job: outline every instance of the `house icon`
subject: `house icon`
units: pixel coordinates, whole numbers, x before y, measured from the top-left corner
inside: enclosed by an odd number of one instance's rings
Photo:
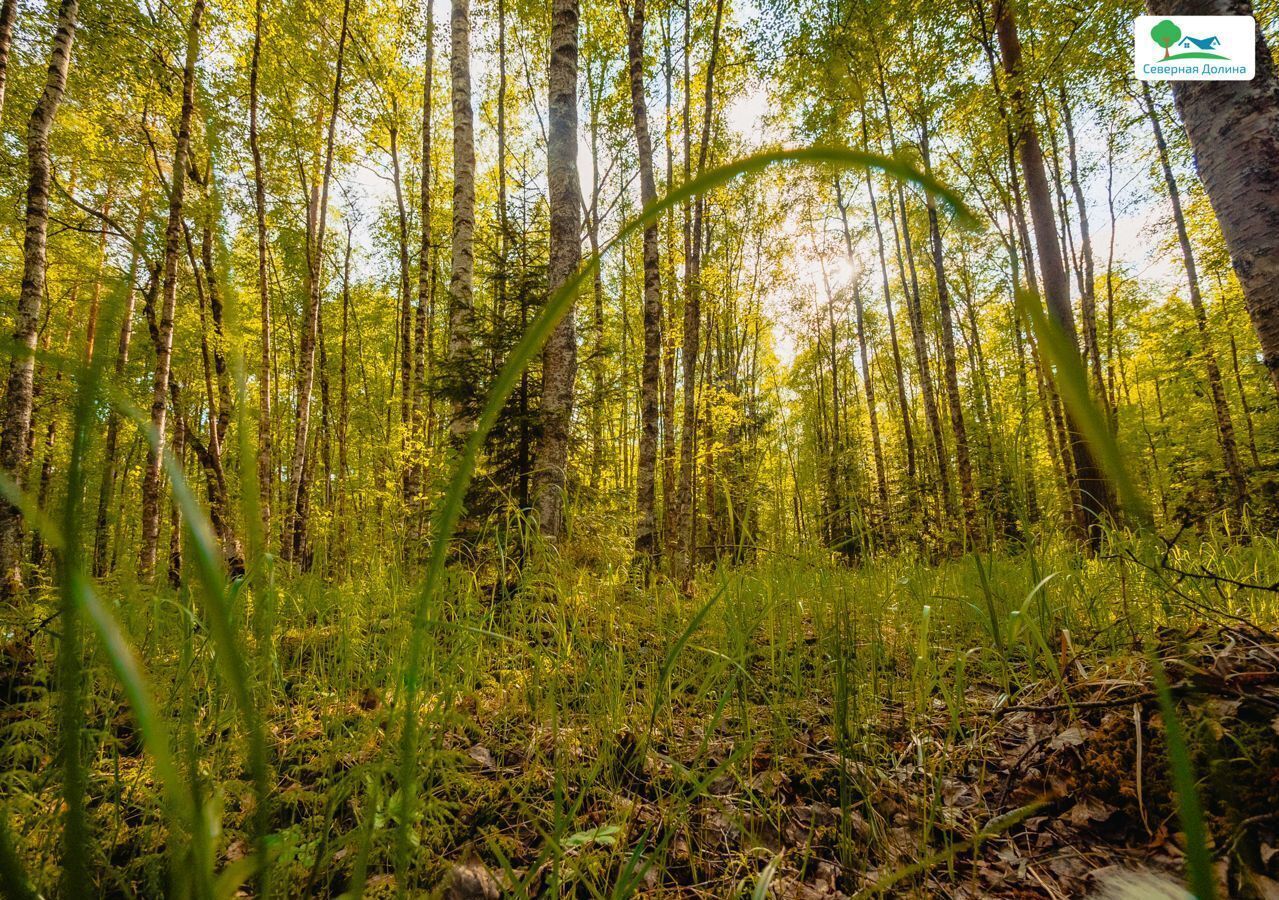
[[[1218,48],[1220,45],[1220,39],[1215,35],[1204,38],[1197,38],[1186,36],[1176,45],[1181,49],[1189,51],[1196,50],[1209,50]]]

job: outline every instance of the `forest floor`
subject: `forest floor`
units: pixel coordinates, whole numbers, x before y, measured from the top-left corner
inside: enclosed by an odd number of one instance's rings
[[[1175,789],[1163,699],[1176,710],[1222,895],[1279,898],[1279,595],[1279,552],[1255,541],[1250,547],[1127,548],[1108,559],[1083,561],[1061,549],[924,566],[900,560],[855,570],[790,560],[707,574],[688,597],[668,588],[639,589],[624,575],[571,564],[523,581],[517,593],[496,601],[475,577],[457,578],[428,641],[417,817],[397,821],[395,697],[411,592],[395,573],[336,589],[314,580],[280,587],[266,715],[271,761],[272,878],[283,895],[335,896],[364,880],[365,897],[396,893],[395,835],[404,826],[412,845],[410,870],[399,872],[412,896],[732,897],[829,898],[871,895],[965,897],[1185,896],[1176,892],[1128,894],[1137,872],[1186,883],[1188,806]],[[166,707],[212,837],[207,869],[224,873],[223,895],[245,894],[254,796],[232,703],[190,597],[159,596],[124,615]],[[99,661],[89,671],[93,872],[103,896],[156,896],[169,890],[169,842],[157,787],[122,692]],[[59,832],[48,655],[37,640],[32,656],[7,660],[0,797],[34,878],[56,873]],[[1171,687],[1161,698],[1154,661]]]

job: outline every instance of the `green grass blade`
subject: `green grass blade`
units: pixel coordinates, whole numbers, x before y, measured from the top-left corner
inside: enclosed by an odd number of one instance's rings
[[[855,900],[884,894],[903,881],[925,872],[938,865],[946,863],[960,855],[976,849],[983,842],[1000,834],[1032,816],[1046,805],[1043,801],[1037,801],[992,819],[969,840],[954,843],[930,854],[920,861],[895,870],[853,896]]]
[[[769,889],[782,859],[782,853],[773,857],[761,874],[751,894],[752,900],[767,900]]]
[[[229,684],[248,743],[248,761],[259,811],[254,818],[259,825],[269,822],[270,784],[264,728],[254,694],[252,677],[231,621],[228,598],[229,588],[222,558],[211,524],[190,490],[179,464],[166,448],[163,461],[196,564],[196,572],[207,607],[204,618],[218,652],[217,659]],[[137,424],[143,434],[155,447],[157,436],[149,420],[136,407],[128,406],[124,410]],[[265,834],[256,836],[260,847],[264,845]]]
[[[1017,302],[1022,313],[1029,322],[1041,349],[1054,369],[1054,382],[1063,400],[1112,485],[1116,488],[1123,507],[1139,526],[1147,526],[1151,521],[1148,503],[1127,470],[1122,453],[1103,412],[1098,408],[1091,395],[1084,363],[1076,346],[1057,324],[1049,319],[1036,293],[1018,289]]]
[[[1208,843],[1208,835],[1189,752],[1163,668],[1157,657],[1152,654],[1151,659],[1153,677],[1163,719],[1170,768],[1177,799],[1178,816],[1186,842],[1185,850],[1187,867],[1191,889],[1197,900],[1216,900],[1216,879]]]
[[[76,588],[84,577],[82,526],[85,520],[84,497],[87,480],[85,462],[96,425],[96,410],[107,353],[100,347],[88,364],[82,364],[75,379],[76,388],[72,419],[71,443],[61,530],[64,545],[54,559],[61,620],[57,657],[59,708],[59,750],[63,781],[63,850],[61,886],[64,895],[72,897],[88,896],[91,891],[89,872],[89,827],[85,804],[88,786],[84,756],[86,746],[83,701],[83,651],[80,621],[82,592]],[[118,309],[123,293],[117,280],[107,299],[108,310]]]

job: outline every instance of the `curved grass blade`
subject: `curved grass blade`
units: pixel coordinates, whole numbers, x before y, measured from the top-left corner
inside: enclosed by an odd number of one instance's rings
[[[248,744],[248,762],[253,781],[258,812],[255,817],[257,827],[264,827],[269,820],[269,771],[263,724],[253,691],[251,674],[232,626],[228,601],[228,587],[219,550],[208,519],[190,491],[180,467],[170,453],[166,452],[164,462],[175,498],[182,512],[182,519],[194,549],[198,574],[209,609],[205,618],[218,651],[218,659],[231,686],[232,694],[240,713]],[[258,834],[259,843],[264,845],[266,835]],[[266,865],[264,856],[258,864]]]
[[[1092,398],[1084,365],[1077,348],[1057,324],[1049,319],[1036,293],[1019,289],[1016,296],[1019,309],[1029,322],[1040,346],[1054,368],[1054,383],[1110,482],[1117,490],[1121,504],[1136,523],[1144,528],[1152,521],[1144,496],[1130,476],[1124,463],[1123,455],[1103,413],[1098,409]]]
[[[59,591],[60,631],[57,656],[59,707],[59,750],[63,779],[63,848],[61,890],[68,897],[88,896],[91,890],[88,868],[89,826],[85,804],[88,787],[84,756],[86,746],[83,701],[83,651],[80,621],[84,559],[81,532],[86,481],[85,461],[96,424],[96,409],[107,355],[100,346],[91,360],[79,366],[72,417],[71,442],[61,532],[63,536],[62,549],[55,557],[55,575]],[[108,310],[118,309],[123,296],[118,279],[107,299]]]
[[[719,587],[693,617],[679,637],[668,651],[659,672],[658,689],[655,693],[648,726],[645,737],[645,743],[650,739],[655,726],[658,713],[658,704],[663,693],[667,688],[671,672],[678,657],[692,636],[701,625],[712,608],[724,593],[727,586],[726,582]]]
[[[65,678],[62,729],[74,728],[78,735],[83,712],[78,707],[82,649],[79,645],[79,615],[85,612],[132,709],[144,748],[152,759],[163,796],[172,834],[171,859],[180,859],[191,822],[180,777],[172,757],[167,730],[156,706],[146,677],[118,621],[96,595],[84,566],[81,533],[86,475],[84,463],[96,424],[96,407],[102,393],[107,354],[106,345],[101,343],[88,365],[79,365],[66,496],[61,526],[40,509],[6,473],[0,473],[0,492],[22,511],[28,525],[38,530],[48,545],[57,549],[56,574],[61,598],[62,636],[59,652],[60,677]],[[79,737],[63,745],[63,768],[70,777],[65,784],[68,817],[72,816],[87,787],[80,772]],[[103,320],[107,328],[118,325],[128,281],[115,281],[105,300]],[[69,888],[85,875],[70,868],[64,871],[64,885]]]
[[[403,724],[401,729],[399,782],[400,808],[395,857],[401,894],[405,889],[404,871],[408,862],[410,846],[408,830],[417,796],[413,770],[416,760],[418,697],[426,626],[445,567],[449,542],[460,518],[465,495],[472,479],[483,443],[525,368],[547,340],[584,285],[600,267],[600,254],[595,254],[551,296],[508,357],[495,380],[475,426],[460,450],[450,482],[433,518],[431,547],[423,582],[415,604],[402,679]],[[828,165],[844,169],[877,170],[914,184],[948,205],[962,225],[975,228],[977,220],[956,192],[899,160],[850,148],[821,146],[764,151],[704,172],[655,201],[623,226],[611,245],[616,245],[658,219],[662,212],[739,177],[756,174],[778,163]]]
[[[1006,831],[1032,816],[1047,804],[1042,801],[1037,801],[992,819],[971,839],[959,842],[930,854],[922,860],[896,870],[854,895],[853,900],[884,894],[901,882],[924,872],[940,864],[946,863],[963,853],[976,850],[981,843]]]
[[[761,874],[751,894],[752,900],[767,900],[770,888],[782,859],[782,854],[780,853],[773,857]]]
[[[268,863],[268,835],[270,826],[269,791],[269,769],[261,721],[257,717],[258,699],[269,693],[269,670],[273,659],[272,622],[275,605],[274,587],[262,520],[258,481],[256,477],[241,477],[239,481],[244,525],[247,531],[249,561],[256,576],[253,628],[257,651],[255,657],[256,679],[250,681],[247,667],[241,664],[245,676],[244,695],[249,696],[254,718],[245,723],[250,732],[250,767],[258,796],[253,819],[258,860],[257,889],[262,896],[270,897],[270,867]],[[223,193],[215,169],[222,150],[222,132],[216,104],[206,102],[206,129],[211,167],[209,182],[212,205],[210,214],[214,241],[214,271],[205,275],[216,280],[223,302],[224,333],[229,342],[230,367],[234,381],[239,458],[242,463],[257,457],[250,443],[247,416],[247,383],[243,347],[239,341],[229,341],[230,337],[239,333],[239,296],[233,280],[226,278],[231,258],[223,229]],[[230,616],[223,601],[223,615]]]
[[[217,651],[217,659],[231,687],[232,697],[239,712],[248,743],[248,763],[254,785],[255,801],[263,812],[254,818],[260,823],[269,822],[269,770],[263,724],[252,690],[252,678],[231,622],[228,600],[228,584],[212,527],[186,482],[181,467],[166,447],[163,462],[175,500],[182,514],[183,527],[189,537],[196,564],[197,577],[201,584],[207,608],[204,618]],[[132,405],[123,409],[137,424],[140,430],[155,447],[157,436],[149,418]],[[266,864],[263,856],[258,865]]]
[[[1152,652],[1151,657],[1153,679],[1163,719],[1170,768],[1177,797],[1178,816],[1186,842],[1186,865],[1192,892],[1198,900],[1215,900],[1217,884],[1211,854],[1208,848],[1207,830],[1189,752],[1163,668],[1158,658]]]
[[[76,577],[73,588],[106,653],[111,666],[128,699],[145,748],[152,759],[158,780],[172,810],[180,815],[183,826],[189,826],[189,817],[184,809],[185,792],[171,751],[167,728],[153,699],[146,674],[133,651],[119,623],[97,595],[88,579],[81,573]]]

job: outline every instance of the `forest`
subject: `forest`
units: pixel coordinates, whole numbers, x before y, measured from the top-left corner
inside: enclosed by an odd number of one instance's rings
[[[1279,898],[1279,122],[1279,3],[1269,0],[561,0],[0,0],[0,335],[0,566],[0,898],[422,897],[427,898]],[[1251,78],[1145,79],[1141,72],[1221,60],[1228,75],[1255,51]]]

